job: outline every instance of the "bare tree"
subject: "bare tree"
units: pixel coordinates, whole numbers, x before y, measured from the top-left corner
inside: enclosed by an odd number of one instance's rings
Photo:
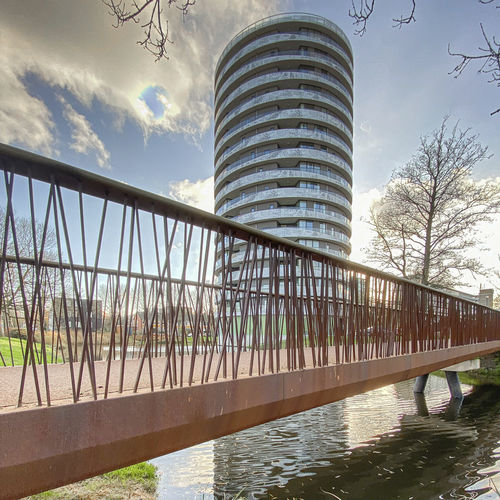
[[[405,277],[435,286],[453,287],[462,283],[463,272],[481,273],[485,271],[478,260],[467,255],[469,250],[478,245],[477,226],[480,222],[491,221],[492,216],[500,211],[500,185],[494,181],[474,182],[471,176],[473,168],[480,162],[488,157],[487,148],[482,146],[470,129],[460,130],[457,123],[449,132],[447,125],[449,117],[445,117],[439,129],[422,138],[417,152],[407,164],[395,170],[382,198],[372,206],[369,222],[376,234],[366,251],[369,260],[380,265],[384,269],[398,272]]]
[[[167,52],[167,45],[172,42],[169,36],[169,31],[168,20],[165,16],[163,6],[169,7],[174,6],[184,14],[187,14],[189,7],[195,4],[195,0],[181,0],[178,5],[178,0],[144,0],[140,1],[132,0],[102,0],[109,10],[109,14],[114,18],[114,26],[117,28],[123,26],[126,22],[131,21],[138,23],[144,30],[144,38],[137,42],[154,55],[156,62],[164,57],[168,59]]]
[[[493,306],[495,309],[499,309],[500,311],[500,295],[496,295],[494,299]]]
[[[55,232],[50,228],[45,228],[44,224],[36,221],[33,224],[31,218],[18,216],[7,219],[6,210],[0,206],[0,256],[5,254],[6,260],[0,266],[1,299],[0,310],[8,324],[23,315],[23,297],[31,304],[35,293],[41,294],[43,304],[49,299],[49,295],[53,294],[58,285],[50,271],[44,268],[37,279],[34,264],[21,261],[25,258],[34,258],[46,260],[55,260],[57,256],[57,242]],[[37,282],[42,285],[42,289],[37,292],[35,288]]]
[[[478,72],[487,75],[488,81],[500,87],[500,44],[494,35],[488,35],[481,22],[480,27],[484,45],[479,47],[475,53],[456,52],[452,50],[450,44],[448,47],[448,53],[452,56],[459,58],[459,62],[455,66],[450,73],[458,78],[462,73],[470,64],[475,63],[479,64]],[[349,11],[349,15],[354,21],[356,35],[364,36],[367,28],[367,24],[375,9],[375,0],[360,0],[358,4],[355,0],[351,0],[353,5]],[[416,21],[415,15],[416,7],[416,0],[409,0],[410,5],[408,14],[402,14],[397,18],[393,18],[394,26],[400,28],[405,24],[409,24]],[[478,0],[480,4],[486,5],[497,3],[496,8],[500,10],[500,0]],[[500,107],[491,112],[492,116],[500,111]]]

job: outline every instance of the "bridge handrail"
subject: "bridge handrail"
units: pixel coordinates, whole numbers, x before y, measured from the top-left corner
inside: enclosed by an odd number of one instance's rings
[[[176,216],[178,220],[229,233],[240,239],[247,240],[249,236],[255,237],[259,243],[268,243],[285,248],[298,250],[302,255],[310,255],[315,260],[329,259],[341,266],[374,276],[397,282],[410,284],[420,289],[456,298],[453,294],[386,272],[330,254],[319,249],[315,249],[228,219],[161,195],[144,190],[118,180],[107,177],[49,158],[5,144],[0,143],[0,170],[11,172],[26,177],[49,183],[55,177],[60,186],[75,191],[81,190],[86,194],[103,199],[107,196],[109,200],[122,204],[124,199],[137,202],[137,206],[144,211]],[[465,298],[459,299],[475,305],[480,305]]]
[[[110,391],[139,390],[143,373],[149,370],[150,390],[214,381],[221,377],[237,377],[241,370],[250,375],[372,359],[500,339],[500,312],[470,301],[270,234],[139,188],[10,146],[0,145],[0,169],[4,171],[4,197],[0,204],[0,336],[8,339],[7,347],[0,345],[0,366],[16,365],[14,349],[21,348],[23,366],[19,371],[17,405],[21,405],[28,390],[38,405],[50,403],[57,361],[69,363],[68,391],[76,403],[86,391],[92,398],[109,397]],[[102,239],[120,228],[118,242]],[[159,372],[152,358],[159,358],[165,364]],[[44,246],[51,240],[52,254]],[[102,264],[102,260],[112,261],[112,267]]]

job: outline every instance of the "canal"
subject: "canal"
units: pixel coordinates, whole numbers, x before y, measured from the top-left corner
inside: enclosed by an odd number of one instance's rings
[[[162,499],[213,499],[252,498],[279,499],[293,498],[312,499],[467,499],[491,500],[500,498],[490,488],[490,477],[500,473],[500,387],[477,387],[463,386],[465,397],[461,405],[455,400],[450,401],[446,380],[431,375],[424,397],[416,398],[413,393],[413,381],[403,382],[353,397],[290,417],[256,427],[153,460],[160,473],[158,496]]]

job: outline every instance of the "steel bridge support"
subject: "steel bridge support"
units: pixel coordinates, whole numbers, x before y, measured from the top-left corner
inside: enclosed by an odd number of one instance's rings
[[[451,398],[461,399],[463,398],[463,394],[461,389],[460,382],[457,371],[444,370],[450,392]],[[415,380],[414,389],[414,393],[420,394],[424,392],[427,382],[429,374],[423,374],[425,375],[418,376]]]

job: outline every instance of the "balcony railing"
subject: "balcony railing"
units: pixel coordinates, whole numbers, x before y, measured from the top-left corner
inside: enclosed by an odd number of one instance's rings
[[[293,89],[282,89],[269,91],[257,96],[253,95],[243,100],[237,105],[231,108],[231,109],[217,126],[217,130],[222,129],[227,122],[235,117],[242,110],[246,111],[252,107],[248,104],[256,105],[264,103],[268,103],[273,104],[281,99],[309,100],[313,99],[321,102],[317,104],[327,103],[332,104],[343,111],[346,117],[352,121],[352,113],[342,101],[327,91],[291,88]],[[218,123],[219,118],[218,113],[214,122]]]
[[[228,78],[220,88],[216,85],[216,94],[218,95],[223,94],[230,85],[244,74],[252,72],[259,66],[257,63],[265,61],[273,57],[278,63],[284,56],[297,56],[295,57],[308,58],[303,60],[312,62],[316,61],[323,62],[331,68],[335,68],[346,80],[352,84],[351,78],[347,72],[335,58],[327,54],[323,54],[312,50],[297,50],[279,50],[264,54],[257,55],[249,60]],[[348,92],[348,88],[344,87],[347,92]]]
[[[334,32],[342,39],[351,52],[352,51],[349,40],[340,28],[330,21],[324,18],[310,14],[300,13],[289,13],[285,14],[280,14],[260,20],[247,27],[237,34],[225,48],[219,58],[216,69],[217,76],[222,69],[221,65],[227,53],[246,35],[264,26],[270,25],[278,18],[285,21],[287,17],[294,21],[299,20],[321,25]],[[309,38],[325,41],[334,45],[342,49],[342,51],[347,51],[338,42],[328,35],[310,30],[306,31],[301,31],[297,32]]]
[[[324,140],[332,139],[339,144],[345,149],[346,153],[352,155],[352,150],[350,145],[340,137],[340,135],[328,130],[322,130],[318,128],[312,128],[301,127],[297,128],[283,128],[270,130],[263,132],[257,132],[247,135],[247,136],[231,146],[227,147],[222,154],[219,161],[223,161],[231,153],[236,150],[244,148],[251,138],[256,138],[255,145],[259,145],[259,135],[261,136],[263,141],[273,136],[273,132],[275,132],[277,137],[276,140],[280,138],[278,134],[285,135],[287,130],[296,137],[301,138],[299,130],[301,131],[312,132],[316,133],[325,138]],[[308,140],[307,135],[302,139]]]
[[[324,84],[332,89],[336,89],[340,95],[345,98],[345,102],[340,100],[341,108],[346,112],[348,116],[352,116],[352,96],[340,82],[335,77],[306,69],[292,69],[283,71],[274,72],[258,75],[248,80],[243,83],[220,101],[216,98],[215,105],[215,122],[218,123],[220,115],[228,106],[232,110],[232,104],[240,99],[242,95],[255,91],[260,87],[273,85],[274,86],[287,85],[287,82],[293,80],[312,85],[315,84]],[[327,90],[324,92],[334,96],[333,92]]]
[[[268,122],[270,118],[274,120],[289,119],[313,119],[317,116],[321,116],[322,121],[326,121],[333,126],[340,128],[348,137],[351,137],[351,133],[342,121],[333,114],[323,110],[310,109],[306,108],[294,108],[288,109],[267,111],[245,119],[229,129],[222,135],[218,141],[218,144],[222,144],[226,138],[242,129],[247,128],[247,125],[253,123],[255,125]],[[345,142],[346,147],[350,148],[350,146]]]
[[[226,202],[217,209],[217,214],[221,214],[238,204],[245,201],[251,202],[260,200],[259,195],[266,195],[267,193],[266,199],[271,195],[273,200],[289,196],[296,197],[300,197],[300,192],[303,190],[313,190],[327,195],[328,201],[332,201],[350,210],[351,209],[351,205],[347,199],[340,195],[319,187],[305,186],[294,186],[290,187],[282,187],[266,189],[246,193]]]
[[[332,180],[336,186],[342,186],[348,194],[347,198],[350,199],[352,195],[352,189],[349,183],[339,175],[329,171],[319,171],[314,168],[303,167],[276,168],[260,172],[245,173],[245,175],[241,175],[235,180],[226,184],[220,189],[218,189],[220,183],[216,183],[215,187],[216,197],[216,204],[223,198],[243,189],[250,194],[247,190],[248,185],[263,184],[277,180],[279,181],[284,178],[289,179],[299,179],[313,181],[324,181],[325,177]],[[299,172],[305,172],[308,175],[304,175]]]
[[[225,174],[236,169],[241,166],[251,161],[267,156],[269,156],[269,161],[272,162],[281,158],[287,158],[287,154],[294,158],[303,159],[307,159],[305,151],[309,150],[328,155],[329,161],[330,162],[342,167],[345,172],[351,175],[352,167],[339,155],[330,151],[326,151],[312,147],[299,147],[297,148],[280,148],[270,149],[248,155],[233,162],[226,166],[222,167],[221,172]],[[302,138],[304,140],[311,141],[311,138]],[[222,160],[219,160],[219,165],[223,164]],[[293,138],[297,140],[301,138],[298,137]],[[301,129],[293,129],[297,131]]]

